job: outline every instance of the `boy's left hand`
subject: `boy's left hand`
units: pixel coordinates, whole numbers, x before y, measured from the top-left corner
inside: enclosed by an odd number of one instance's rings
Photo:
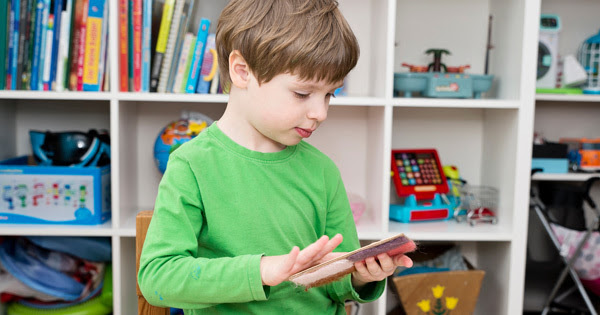
[[[393,274],[397,266],[412,267],[413,263],[411,259],[404,255],[398,255],[391,257],[385,252],[374,257],[368,257],[365,261],[357,262],[355,264],[356,271],[352,272],[352,283],[355,288],[360,288],[369,282],[378,281],[382,280]]]

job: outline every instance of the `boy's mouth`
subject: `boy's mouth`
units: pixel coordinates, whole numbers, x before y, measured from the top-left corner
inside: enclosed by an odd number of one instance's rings
[[[298,133],[302,138],[306,138],[310,137],[313,131],[313,130],[296,127],[297,128],[295,128]]]

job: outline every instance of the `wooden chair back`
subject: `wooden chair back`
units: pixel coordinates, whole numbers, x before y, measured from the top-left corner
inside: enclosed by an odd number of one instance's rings
[[[140,211],[136,217],[136,288],[138,303],[138,315],[166,315],[170,314],[170,310],[166,308],[157,307],[149,304],[141,293],[137,279],[142,248],[145,240],[148,228],[154,211]]]

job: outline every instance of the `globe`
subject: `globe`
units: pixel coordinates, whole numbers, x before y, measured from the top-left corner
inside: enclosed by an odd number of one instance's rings
[[[194,138],[214,121],[201,113],[192,113],[184,112],[179,120],[170,122],[161,130],[156,138],[154,146],[154,157],[156,166],[161,173],[164,173],[166,169],[168,160],[170,154],[182,145]]]

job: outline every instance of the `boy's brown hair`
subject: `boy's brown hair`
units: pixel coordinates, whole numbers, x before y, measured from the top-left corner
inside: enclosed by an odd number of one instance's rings
[[[349,25],[339,10],[337,1],[333,0],[232,0],[223,10],[219,19],[216,34],[216,42],[222,87],[230,85],[229,66],[229,56],[232,51],[238,50],[247,62],[249,68],[260,84],[268,82],[278,74],[287,73],[297,75],[303,80],[324,80],[331,83],[341,82],[358,61],[359,53],[358,43]]]

